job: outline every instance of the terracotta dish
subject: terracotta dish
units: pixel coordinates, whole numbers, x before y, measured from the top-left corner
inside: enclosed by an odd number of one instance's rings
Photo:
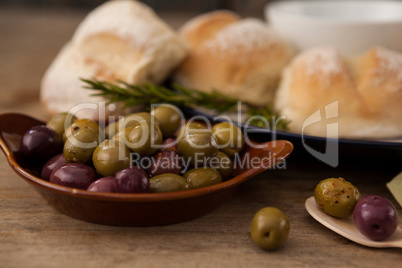
[[[39,178],[39,169],[31,165],[23,159],[19,151],[19,146],[21,138],[28,129],[36,125],[44,124],[43,122],[22,114],[1,114],[0,119],[0,145],[14,171],[26,181],[47,200],[49,204],[62,213],[81,220],[102,224],[128,226],[150,226],[176,223],[198,218],[212,211],[231,196],[240,184],[284,160],[293,152],[293,144],[283,139],[259,144],[259,148],[244,147],[243,154],[249,152],[249,156],[264,159],[261,165],[247,170],[236,170],[237,176],[229,180],[219,184],[203,188],[178,192],[164,193],[131,194],[111,193],[99,193],[65,187],[50,183]]]

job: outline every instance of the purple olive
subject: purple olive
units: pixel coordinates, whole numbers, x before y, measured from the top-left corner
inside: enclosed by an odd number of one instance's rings
[[[50,177],[52,172],[59,167],[64,165],[68,163],[63,154],[58,154],[47,161],[43,167],[41,173],[41,178],[44,180],[49,181]]]
[[[162,143],[162,149],[167,149],[175,151],[177,150],[177,143],[176,139],[172,138],[169,138],[165,139]]]
[[[33,161],[38,162],[44,162],[48,160],[55,155],[60,153],[63,146],[63,142],[60,136],[52,129],[50,129],[43,125],[30,128],[23,136],[21,140],[20,146],[20,150],[23,155]]]
[[[122,170],[116,173],[114,183],[115,191],[121,193],[143,193],[150,192],[150,185],[148,176],[144,170],[138,167],[134,166]]]
[[[174,151],[170,150],[163,150],[159,152],[155,155],[155,156],[151,158],[150,166],[147,171],[148,171],[148,173],[151,177],[166,173],[180,174],[181,173],[182,163],[181,159],[178,154]]]
[[[69,187],[81,189],[87,189],[89,185],[97,179],[97,174],[95,170],[91,167],[87,165],[80,163],[69,163],[54,170],[51,175],[49,181],[56,184]]]
[[[373,240],[383,240],[387,238],[392,235],[395,231],[397,227],[398,223],[398,216],[396,211],[394,207],[390,201],[383,197],[376,195],[371,195],[360,199],[356,205],[354,209],[353,216],[354,222],[358,230],[364,235],[369,238]]]
[[[87,189],[88,191],[99,192],[115,192],[114,186],[114,182],[115,178],[113,177],[102,177],[91,183]]]

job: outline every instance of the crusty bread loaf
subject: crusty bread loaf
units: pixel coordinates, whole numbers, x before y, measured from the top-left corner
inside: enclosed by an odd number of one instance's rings
[[[91,12],[78,27],[71,40],[60,52],[43,77],[41,91],[41,100],[46,110],[51,114],[69,110],[75,105],[82,103],[97,103],[102,99],[89,96],[94,93],[82,88],[83,84],[78,78],[95,78],[108,81],[123,80],[129,83],[138,84],[147,82],[156,83],[162,82],[183,59],[187,55],[188,48],[184,41],[179,37],[177,33],[158,17],[151,9],[137,1],[127,0],[116,0],[106,2]],[[99,119],[99,110],[86,109],[79,112],[76,116]],[[121,113],[118,108],[113,113]],[[106,109],[106,116],[111,112]]]
[[[284,72],[275,100],[275,106],[277,110],[291,121],[290,128],[293,132],[326,137],[365,138],[388,138],[402,136],[402,122],[401,118],[402,110],[402,54],[380,47],[376,47],[355,58],[345,58],[336,50],[332,48],[315,48],[303,52],[294,58]],[[331,122],[337,124],[337,128],[330,127]]]
[[[257,19],[241,19],[232,12],[220,10],[201,15],[190,20],[178,31],[190,46],[190,53],[175,73],[174,80],[183,86],[209,92],[215,89],[228,95],[253,104],[262,105],[272,101],[273,93],[277,86],[281,71],[293,55],[293,51],[291,47],[271,30],[266,23]]]

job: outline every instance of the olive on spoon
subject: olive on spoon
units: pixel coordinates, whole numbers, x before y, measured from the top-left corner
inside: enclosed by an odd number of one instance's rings
[[[313,195],[307,199],[305,203],[305,207],[309,214],[315,219],[326,227],[350,240],[365,246],[378,248],[395,247],[402,248],[402,229],[398,226],[394,233],[388,238],[384,240],[380,241],[375,241],[370,239],[365,236],[358,230],[353,221],[353,217],[343,218],[339,218],[333,217],[327,214],[320,209],[317,205]]]

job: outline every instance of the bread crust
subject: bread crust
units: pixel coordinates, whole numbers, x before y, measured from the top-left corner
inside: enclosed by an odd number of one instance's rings
[[[90,12],[77,28],[72,38],[60,52],[46,72],[42,80],[40,99],[45,109],[52,115],[56,113],[68,111],[76,105],[84,103],[93,103],[98,104],[103,98],[90,96],[93,92],[82,88],[83,84],[78,78],[96,79],[110,81],[122,80],[134,84],[151,83],[158,84],[165,80],[186,56],[188,49],[186,44],[173,29],[164,22],[148,7],[140,2],[129,0],[109,1]],[[119,106],[114,111],[106,110],[106,114],[100,114],[104,111],[86,109],[77,114],[78,117],[84,117],[98,120],[104,116],[116,115],[124,113]]]
[[[174,80],[183,86],[209,92],[216,90],[239,99],[243,101],[258,105],[264,105],[272,101],[273,95],[279,81],[281,71],[290,60],[293,55],[293,50],[290,45],[272,31],[267,24],[257,19],[241,19],[233,13],[225,11],[215,11],[194,18],[187,22],[180,31],[181,36],[185,39],[191,48],[188,56],[175,73]]]
[[[300,53],[289,65],[284,72],[275,100],[275,108],[290,120],[290,130],[293,132],[326,137],[363,138],[389,138],[402,136],[402,120],[400,120],[402,96],[402,54],[380,47],[374,48],[357,57],[351,58],[344,58],[335,48],[314,48]],[[321,111],[321,120],[310,125],[306,125],[307,119],[317,111]],[[337,106],[336,116],[327,119],[325,112],[335,101]],[[332,123],[337,123],[339,127],[332,132],[327,126]]]

